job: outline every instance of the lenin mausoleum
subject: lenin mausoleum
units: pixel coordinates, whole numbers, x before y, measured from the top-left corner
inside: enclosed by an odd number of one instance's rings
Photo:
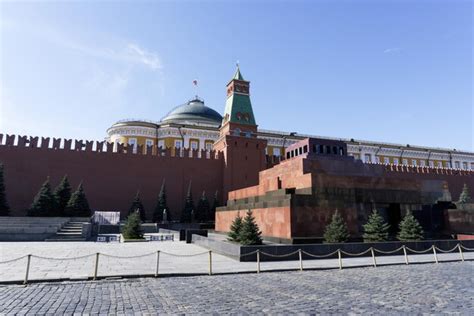
[[[146,217],[150,220],[162,182],[166,181],[169,211],[178,219],[189,187],[196,199],[205,191],[210,197],[216,193],[223,206],[216,209],[215,230],[221,232],[226,232],[237,213],[252,210],[264,238],[284,242],[296,242],[300,239],[316,239],[322,236],[326,225],[336,210],[345,218],[351,235],[356,238],[362,234],[362,226],[375,207],[395,230],[406,212],[411,211],[420,222],[428,234],[448,234],[473,231],[474,219],[473,211],[457,209],[455,204],[465,184],[474,193],[474,153],[459,150],[323,137],[259,129],[250,98],[250,84],[237,69],[227,86],[227,95],[223,115],[207,106],[198,97],[173,109],[158,122],[139,120],[123,120],[111,125],[104,141],[90,141],[0,134],[0,162],[4,163],[6,194],[14,216],[24,216],[41,184],[49,177],[51,184],[55,186],[66,173],[73,187],[82,181],[91,209],[120,211],[123,217],[127,216],[131,201],[138,190],[143,201]]]

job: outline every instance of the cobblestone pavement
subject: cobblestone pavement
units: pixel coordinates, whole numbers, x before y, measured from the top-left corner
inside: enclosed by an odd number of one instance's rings
[[[26,286],[8,285],[0,286],[0,314],[72,314],[76,313],[99,314],[149,314],[164,313],[207,314],[212,313],[225,314],[232,313],[245,314],[266,313],[297,313],[392,314],[449,313],[468,315],[474,315],[474,262],[453,262],[452,263],[356,268],[344,270],[307,271],[301,272],[271,272],[258,274],[243,274],[212,276],[174,277],[113,280],[90,282],[44,283]]]

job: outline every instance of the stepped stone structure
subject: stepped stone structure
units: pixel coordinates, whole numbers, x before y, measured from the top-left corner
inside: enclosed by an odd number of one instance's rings
[[[474,153],[416,146],[363,142],[354,140],[307,136],[295,133],[283,133],[259,129],[250,98],[250,82],[245,80],[238,68],[227,86],[227,96],[223,116],[204,105],[204,101],[196,98],[174,109],[159,123],[137,120],[130,120],[116,123],[108,131],[108,137],[103,141],[90,141],[0,134],[0,162],[4,164],[4,173],[7,197],[14,216],[24,216],[41,184],[48,178],[54,187],[66,173],[73,187],[82,181],[91,209],[118,211],[125,217],[136,194],[139,190],[147,220],[151,219],[162,183],[166,180],[168,211],[171,220],[179,219],[183,208],[187,189],[192,181],[192,196],[199,197],[204,190],[210,198],[215,192],[223,205],[216,213],[216,230],[226,232],[237,213],[252,209],[265,238],[294,242],[307,238],[320,238],[326,223],[337,208],[344,216],[355,239],[361,234],[361,225],[375,206],[395,230],[404,213],[411,210],[429,233],[452,233],[459,227],[469,230],[469,226],[456,224],[452,219],[464,223],[472,218],[469,212],[455,212],[456,206],[451,200],[458,197],[464,184],[474,191]]]

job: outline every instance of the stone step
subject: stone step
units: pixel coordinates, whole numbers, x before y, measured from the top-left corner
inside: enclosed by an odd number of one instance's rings
[[[47,242],[82,242],[87,240],[84,238],[53,238],[55,237],[44,240]]]

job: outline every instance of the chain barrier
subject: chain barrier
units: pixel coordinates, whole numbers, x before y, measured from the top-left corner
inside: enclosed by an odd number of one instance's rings
[[[119,259],[125,259],[140,258],[149,256],[153,255],[157,255],[156,254],[155,250],[154,252],[140,255],[132,256],[119,256],[102,253],[99,254],[105,257],[107,257]]]
[[[67,258],[62,258],[46,257],[35,255],[31,255],[32,258],[34,258],[46,260],[60,261],[69,260],[76,260],[85,258],[94,256],[96,254],[90,254],[86,255],[77,257]]]
[[[329,254],[323,255],[316,255],[309,253],[305,251],[302,251],[302,253],[311,257],[318,258],[323,258],[332,256],[337,253],[338,253],[338,250],[335,251]]]
[[[13,259],[8,260],[4,261],[0,261],[0,264],[5,264],[13,262],[18,261],[27,257],[29,255],[24,255],[24,256]]]
[[[457,249],[458,249],[458,245],[454,246],[452,249],[446,250],[440,249],[439,247],[435,246],[436,250],[441,252],[444,253],[448,253],[452,252]]]
[[[240,255],[240,257],[243,257],[255,254],[259,251],[257,250],[249,253],[243,254]]]
[[[461,247],[465,250],[470,251],[474,251],[474,248],[470,248],[466,247],[465,246],[461,244]]]
[[[425,250],[421,251],[417,251],[407,247],[405,247],[405,249],[417,254],[421,254],[426,253],[432,251],[433,251],[433,247],[431,247]]]
[[[208,254],[208,251],[200,253],[194,254],[177,254],[169,253],[161,251],[161,252],[159,253],[164,254],[176,257],[189,257],[198,256],[206,254]]]
[[[265,255],[270,257],[281,258],[291,256],[296,254],[299,253],[299,250],[297,250],[293,252],[288,254],[279,255],[271,254],[263,252],[260,252],[261,255]]]
[[[390,251],[385,251],[379,250],[375,248],[373,248],[374,251],[382,254],[390,254],[398,252],[403,249],[403,246],[400,247],[394,250]],[[407,247],[406,249],[408,249]]]
[[[341,249],[341,253],[342,253],[349,256],[359,256],[371,251],[371,248],[368,249],[362,252],[354,254],[349,253],[342,250]]]

